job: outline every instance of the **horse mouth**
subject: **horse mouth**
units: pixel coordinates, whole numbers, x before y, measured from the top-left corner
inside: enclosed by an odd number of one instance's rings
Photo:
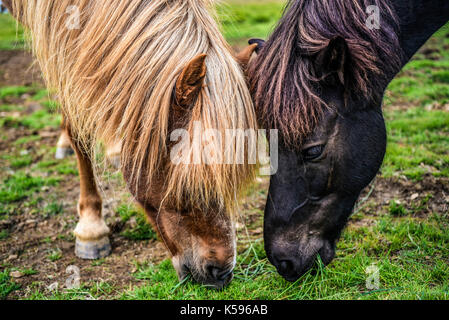
[[[193,279],[196,282],[203,285],[205,287],[212,289],[220,290],[224,288],[230,284],[233,278],[233,271],[231,270],[224,276],[219,279],[213,279],[209,277],[201,275],[196,272],[192,272],[190,267],[186,264],[183,264],[178,272],[178,278],[181,283],[188,281],[189,278]]]
[[[181,267],[181,270],[178,271],[178,277],[180,282],[186,281],[188,277],[192,274],[189,267],[185,264],[184,263]]]

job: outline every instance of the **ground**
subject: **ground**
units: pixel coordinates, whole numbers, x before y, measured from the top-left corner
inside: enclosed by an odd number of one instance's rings
[[[326,268],[319,267],[294,283],[284,281],[266,259],[263,249],[262,226],[268,180],[260,177],[247,192],[240,207],[238,229],[238,260],[234,281],[223,291],[210,290],[188,280],[179,285],[165,249],[133,204],[123,185],[122,177],[118,172],[101,171],[101,182],[106,220],[112,231],[113,253],[109,257],[94,261],[80,260],[74,254],[74,239],[72,232],[77,220],[75,208],[79,190],[76,162],[74,156],[62,161],[53,159],[60,118],[55,112],[57,106],[44,88],[39,70],[28,53],[23,51],[22,33],[6,15],[1,15],[0,21],[0,299],[449,299],[449,26],[443,29],[429,41],[393,82],[387,91],[384,106],[389,134],[388,151],[383,167],[375,180],[364,192],[339,243],[335,260]],[[281,14],[282,4],[275,0],[253,1],[232,0],[218,8],[225,36],[235,48],[242,48],[249,37],[266,38]],[[79,267],[81,287],[68,290],[66,281],[74,274],[68,266]],[[378,275],[370,267],[379,269],[379,288],[367,287],[367,281]]]

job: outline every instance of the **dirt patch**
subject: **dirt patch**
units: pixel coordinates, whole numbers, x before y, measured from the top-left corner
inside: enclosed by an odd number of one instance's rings
[[[390,206],[394,203],[404,209],[403,214],[409,216],[416,218],[424,219],[433,214],[437,214],[449,219],[449,178],[437,178],[429,174],[424,176],[421,181],[412,181],[405,178],[383,178],[379,176],[362,192],[350,223],[357,226],[369,226],[376,222],[378,216],[390,213]],[[361,218],[358,216],[358,212],[363,214]]]
[[[36,274],[17,278],[13,280],[27,290],[16,291],[10,298],[19,298],[30,294],[31,286],[41,292],[47,292],[52,284],[58,283],[59,288],[63,288],[68,277],[67,268],[72,265],[79,268],[82,282],[86,287],[99,283],[106,282],[119,290],[123,289],[136,282],[132,274],[136,270],[135,263],[158,263],[169,257],[166,250],[161,243],[155,240],[134,241],[128,239],[121,235],[124,225],[114,210],[117,206],[118,201],[125,191],[118,196],[118,192],[111,187],[103,186],[103,212],[106,220],[112,231],[110,237],[112,249],[111,255],[99,261],[90,261],[77,258],[74,253],[74,238],[72,233],[77,221],[76,205],[79,193],[79,185],[76,177],[68,175],[67,180],[54,188],[49,188],[45,191],[48,195],[55,194],[62,200],[63,212],[55,216],[47,216],[33,212],[33,208],[17,208],[21,213],[16,215],[12,215],[6,220],[0,221],[0,229],[8,230],[9,236],[6,240],[0,242],[0,261],[8,267],[22,270],[31,268]],[[60,258],[51,258],[55,252]],[[45,198],[45,192],[39,194]]]
[[[34,60],[30,53],[19,50],[7,50],[5,51],[0,51],[0,86],[29,86],[34,84],[41,85],[43,84],[41,73],[38,66],[34,62]]]

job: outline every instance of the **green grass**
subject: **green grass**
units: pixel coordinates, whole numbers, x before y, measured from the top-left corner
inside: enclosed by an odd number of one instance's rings
[[[387,125],[389,134],[387,153],[382,170],[383,176],[388,177],[402,175],[414,180],[421,180],[424,174],[431,174],[435,176],[444,176],[449,177],[449,112],[436,110],[428,111],[423,108],[411,108],[405,111],[400,111],[386,112]]]
[[[247,44],[247,40],[251,38],[261,38],[266,39],[270,35],[281,15],[284,5],[283,1],[260,1],[250,0],[245,2],[239,1],[230,1],[219,6],[218,11],[219,19],[223,26],[223,32],[227,40],[232,44],[242,46]]]
[[[34,86],[29,87],[25,86],[10,86],[6,87],[0,87],[0,100],[4,99],[19,98],[26,93],[30,96],[27,100],[34,101],[44,107],[29,114],[24,115],[19,118],[17,116],[9,115],[3,116],[0,119],[0,128],[5,127],[11,127],[15,128],[22,127],[33,130],[40,130],[46,128],[59,128],[61,120],[61,116],[57,113],[58,107],[58,103],[50,99],[49,95],[47,90],[40,89]],[[24,111],[24,106],[18,105],[9,105],[5,104],[0,106],[0,111],[9,112],[20,112]]]
[[[49,99],[50,95],[48,90],[40,88],[36,92],[32,97],[31,99],[34,101],[40,101],[44,100]]]
[[[79,289],[66,289],[62,290],[58,289],[48,293],[48,291],[40,288],[39,284],[35,283],[33,287],[34,289],[26,299],[33,300],[88,300],[104,298],[106,296],[110,296],[114,293],[115,287],[109,283],[104,281],[99,281],[95,282],[91,282],[82,284]]]
[[[419,53],[406,65],[397,78],[393,80],[388,89],[386,101],[387,105],[402,104],[412,104],[416,106],[424,106],[432,103],[445,104],[449,102],[449,36],[449,23],[436,34],[432,38],[425,47],[436,52],[429,56]]]
[[[5,105],[0,105],[0,112],[8,112],[19,111],[23,111],[25,107],[16,105],[11,105],[3,104]]]
[[[18,169],[29,166],[32,162],[33,160],[31,155],[27,154],[23,155],[17,156],[4,156],[4,158],[9,160],[10,166],[13,169]]]
[[[47,216],[54,216],[62,213],[63,211],[63,205],[57,202],[52,202],[48,204],[47,204],[44,209],[44,215]]]
[[[449,268],[447,267],[449,250],[447,244],[449,237],[447,222],[434,217],[425,222],[418,222],[411,218],[393,219],[386,216],[377,221],[374,226],[359,228],[351,227],[346,230],[338,246],[337,256],[330,266],[322,268],[319,264],[313,272],[309,272],[295,283],[289,283],[282,279],[268,262],[260,242],[239,254],[234,280],[229,287],[221,291],[215,291],[189,281],[179,285],[175,271],[168,260],[158,265],[140,265],[138,271],[134,274],[135,278],[142,281],[142,285],[134,287],[121,295],[121,299],[277,299],[449,299]],[[379,268],[380,285],[378,290],[370,290],[366,288],[367,268],[374,264]]]
[[[17,172],[4,180],[0,188],[0,203],[9,203],[18,201],[23,199],[37,191],[44,186],[55,185],[60,181],[56,178],[47,178],[37,177],[26,174],[22,172]]]
[[[24,49],[24,39],[23,32],[22,28],[16,28],[16,23],[14,19],[10,15],[0,14],[0,50]]]
[[[10,293],[20,288],[20,285],[12,281],[10,276],[9,275],[9,271],[10,270],[6,269],[2,271],[0,271],[0,300],[6,299]]]
[[[388,89],[385,101],[387,107],[386,116],[389,135],[389,141],[387,154],[382,171],[385,177],[392,177],[402,175],[410,179],[418,181],[422,179],[424,175],[430,174],[439,177],[449,177],[449,113],[438,108],[449,104],[449,23],[428,42],[426,48],[434,50],[437,54],[430,59],[422,53],[417,54],[390,85]],[[404,104],[408,106],[407,110],[389,111],[388,106],[397,104]]]
[[[27,276],[34,275],[38,273],[39,272],[33,269],[34,268],[30,268],[20,269],[15,268],[12,270],[16,270],[18,271],[25,276]]]
[[[143,240],[156,239],[156,233],[152,229],[146,219],[143,213],[135,209],[134,206],[126,205],[120,205],[116,210],[121,219],[126,225],[125,229],[120,233],[124,237],[131,240]],[[129,224],[125,223],[133,221],[135,223]]]
[[[99,295],[117,298],[143,300],[152,299],[223,299],[227,300],[236,299],[250,300],[261,299],[389,299],[449,299],[449,284],[448,251],[447,244],[449,237],[447,221],[438,216],[433,216],[423,223],[409,217],[394,218],[385,215],[370,227],[349,227],[345,232],[338,246],[337,256],[330,266],[324,268],[319,264],[295,283],[286,282],[279,276],[274,268],[267,260],[261,242],[256,242],[239,253],[234,279],[228,288],[218,291],[194,283],[189,279],[180,284],[169,259],[157,265],[145,263],[137,264],[137,270],[133,275],[139,283],[122,292],[118,291],[110,284],[104,286],[108,289]],[[98,296],[98,287],[85,282],[80,289],[67,291],[57,291],[50,294],[37,290],[29,299],[81,299]],[[366,288],[367,270],[374,265],[379,269],[379,288],[370,290]]]
[[[60,249],[58,247],[57,249],[53,249],[49,251],[47,258],[51,261],[54,262],[62,258],[62,253]]]
[[[389,209],[389,213],[394,216],[404,216],[408,213],[406,208],[396,200],[391,200],[390,202]]]
[[[27,205],[35,207],[40,200],[39,198],[34,198],[33,195],[41,190],[43,187],[54,186],[58,185],[60,178],[52,177],[45,178],[38,176],[33,176],[22,171],[19,171],[5,178],[0,186],[0,220],[4,219],[13,214],[17,214],[17,207],[20,205]]]
[[[34,88],[32,88],[24,86],[9,86],[7,87],[1,87],[0,90],[0,99],[10,98],[13,97],[17,98],[26,93],[34,92]]]
[[[8,230],[1,230],[0,233],[0,240],[3,240],[8,238],[9,237],[9,233]]]
[[[24,127],[33,130],[40,130],[46,128],[56,128],[60,127],[61,120],[61,116],[59,114],[51,113],[45,110],[38,110],[29,115],[24,116],[20,118],[8,116],[4,118],[0,119],[0,127],[11,127],[15,128]]]
[[[64,176],[71,175],[78,176],[78,172],[77,168],[76,163],[73,158],[70,158],[62,160],[56,160],[50,157],[47,157],[51,160],[47,160],[47,158],[37,163],[36,167],[33,169],[36,171],[44,171],[50,174],[58,174]],[[54,154],[54,147],[46,153]]]
[[[30,136],[25,136],[17,139],[14,143],[14,145],[19,146],[30,143],[30,142],[34,142],[34,143],[40,140],[42,138],[38,135],[32,135]]]

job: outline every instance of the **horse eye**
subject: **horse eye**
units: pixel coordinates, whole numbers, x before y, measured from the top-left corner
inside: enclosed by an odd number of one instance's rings
[[[306,149],[302,151],[302,153],[304,160],[309,161],[313,160],[321,156],[324,150],[324,145],[317,145]]]

